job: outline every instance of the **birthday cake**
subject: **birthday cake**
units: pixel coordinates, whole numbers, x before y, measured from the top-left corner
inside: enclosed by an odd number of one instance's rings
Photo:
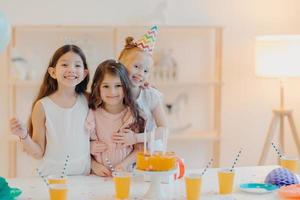
[[[136,164],[136,168],[140,170],[151,171],[168,171],[176,168],[176,164],[177,160],[176,156],[174,152],[167,152],[155,151],[153,154],[141,152],[138,152],[137,157]]]

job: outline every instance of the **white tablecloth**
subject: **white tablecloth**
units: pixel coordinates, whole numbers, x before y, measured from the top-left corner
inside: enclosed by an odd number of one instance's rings
[[[218,195],[218,188],[217,169],[209,169],[202,178],[202,189],[201,200],[275,200],[279,199],[276,192],[265,194],[251,194],[240,191],[238,186],[242,183],[255,182],[263,182],[267,174],[273,169],[277,168],[279,166],[263,166],[259,167],[244,167],[236,168],[235,179],[235,189],[233,195]],[[69,200],[109,200],[113,199],[114,189],[112,178],[103,178],[95,176],[72,176],[68,178],[69,188]],[[8,179],[9,186],[19,188],[23,191],[22,195],[17,200],[45,200],[49,199],[48,189],[43,181],[38,177],[33,177],[31,178],[22,178]],[[162,184],[164,191],[168,193],[168,199],[174,200],[177,199],[184,199],[185,188],[183,179],[169,184]],[[131,199],[143,199],[142,197],[149,187],[150,182],[144,182],[142,177],[137,176],[133,178],[131,186]],[[196,170],[189,170],[193,172],[202,172],[201,168]]]

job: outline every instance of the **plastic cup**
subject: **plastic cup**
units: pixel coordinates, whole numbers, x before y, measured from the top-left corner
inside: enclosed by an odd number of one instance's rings
[[[49,186],[49,190],[50,200],[67,200],[68,196],[68,188],[66,184],[52,184]]]
[[[232,171],[229,169],[222,169],[218,172],[219,186],[219,194],[231,194],[233,190],[234,178],[235,173],[233,169]]]
[[[186,176],[185,176],[186,194],[186,199],[189,200],[199,200],[200,198],[201,189],[201,185],[202,181],[201,174],[196,174],[192,173]]]
[[[66,176],[62,178],[61,176],[57,175],[49,175],[47,178],[49,184],[67,184],[67,178]]]
[[[113,174],[113,178],[115,186],[115,198],[118,199],[128,199],[129,197],[130,189],[131,177],[131,173],[125,172],[114,172]]]
[[[295,157],[288,157],[284,156],[280,158],[280,164],[282,167],[287,169],[294,173],[296,173],[298,168],[298,159]]]

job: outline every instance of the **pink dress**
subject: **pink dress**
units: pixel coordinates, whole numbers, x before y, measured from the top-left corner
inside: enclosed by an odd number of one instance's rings
[[[94,156],[96,161],[100,163],[109,168],[109,167],[106,161],[106,157],[114,167],[125,159],[133,150],[133,146],[129,146],[123,147],[119,144],[113,143],[112,137],[113,133],[118,132],[121,128],[125,128],[134,122],[133,115],[132,117],[131,113],[128,108],[125,109],[121,112],[117,114],[113,114],[109,113],[102,108],[99,108],[95,110],[90,110],[85,124],[86,128],[90,134],[91,141],[103,141],[109,147],[105,151]]]

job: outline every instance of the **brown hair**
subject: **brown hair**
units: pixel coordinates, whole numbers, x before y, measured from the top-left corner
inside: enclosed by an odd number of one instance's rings
[[[52,78],[48,72],[48,68],[51,67],[55,68],[56,65],[59,59],[65,54],[69,52],[73,52],[79,55],[83,61],[84,69],[88,70],[88,66],[87,63],[86,58],[83,52],[78,46],[74,45],[64,45],[55,51],[50,61],[43,79],[42,85],[40,87],[39,92],[37,96],[32,105],[32,109],[31,112],[32,113],[34,106],[38,100],[39,100],[54,93],[58,88],[58,84],[56,79]],[[77,94],[81,94],[86,92],[87,87],[89,80],[89,74],[87,74],[83,81],[82,81],[75,87],[75,91]],[[30,114],[30,117],[28,121],[29,129],[29,133],[31,137],[33,133],[32,117]]]
[[[133,97],[130,88],[131,84],[129,79],[128,74],[123,64],[114,60],[107,60],[99,64],[95,72],[91,89],[91,93],[89,97],[89,106],[93,111],[104,105],[103,104],[100,93],[100,87],[106,74],[109,74],[120,78],[124,95],[123,104],[129,108],[135,120],[133,124],[129,128],[135,132],[142,132],[144,129],[145,121],[141,115],[140,110]]]

